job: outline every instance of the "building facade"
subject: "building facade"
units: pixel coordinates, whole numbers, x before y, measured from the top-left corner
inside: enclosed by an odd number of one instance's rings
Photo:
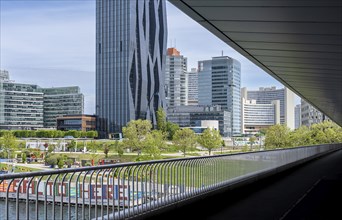
[[[200,61],[198,63],[198,83],[199,87],[198,98],[199,105],[220,105],[223,110],[230,112],[231,116],[231,120],[232,136],[236,136],[241,134],[241,90],[240,92],[241,84],[241,64],[236,60],[230,57],[226,56],[222,56],[218,57],[213,57],[212,60]]]
[[[327,120],[331,120],[328,117],[314,107],[303,99],[301,99],[301,125],[309,127],[314,124],[320,123]]]
[[[7,71],[1,71],[0,74],[0,129],[9,130],[33,130],[43,128],[43,93],[39,89],[37,85],[26,84],[16,83],[9,80],[9,75]]]
[[[280,102],[280,123],[282,124],[286,124],[290,129],[294,129],[295,128],[294,121],[294,93],[290,90],[286,88],[278,89],[276,87],[272,87],[268,88],[260,87],[259,90],[247,91],[247,99],[250,100],[256,100],[257,105],[258,104],[270,104],[275,100],[279,100]]]
[[[179,51],[175,48],[168,48],[167,51],[166,61],[165,76],[165,93],[166,103],[167,107],[182,106],[188,104],[188,90],[187,67],[187,58],[181,55]]]
[[[164,89],[164,77],[166,53],[167,34],[166,11],[166,4],[165,0],[118,0],[114,1],[110,0],[98,0],[96,3],[96,113],[98,117],[97,129],[100,137],[108,137],[109,133],[121,132],[122,127],[126,125],[130,120],[139,119],[149,119],[156,125],[156,112],[159,107],[164,107],[165,98]]]
[[[83,114],[84,108],[84,97],[80,90],[79,86],[74,86],[70,87],[66,87],[44,88],[39,89],[44,95],[44,128],[52,128],[56,129],[57,125],[57,118],[66,115],[78,115]]]
[[[178,124],[181,127],[202,127],[202,121],[213,120],[218,121],[219,125],[220,134],[224,137],[231,137],[231,116],[229,111],[222,110],[221,106],[180,106],[176,107],[168,108],[167,117],[168,121]]]
[[[259,132],[260,130],[265,129],[273,125],[280,123],[280,100],[275,100],[270,104],[257,104],[255,100],[247,100],[244,98],[242,98],[242,118],[241,116],[242,122],[242,134],[248,134],[253,135]]]
[[[301,125],[301,104],[297,104],[295,107],[295,129],[299,128]]]
[[[188,83],[188,87],[187,85],[188,91],[188,105],[198,105],[198,72],[196,68],[192,68],[190,72],[187,73]]]
[[[57,130],[67,131],[69,130],[88,131],[92,131],[96,130],[96,116],[92,115],[86,115],[82,114],[84,115],[68,115],[60,117],[57,118]]]

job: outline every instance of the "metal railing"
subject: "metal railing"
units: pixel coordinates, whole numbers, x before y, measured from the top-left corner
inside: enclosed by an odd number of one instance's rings
[[[341,144],[332,144],[248,153],[176,159],[107,165],[91,167],[76,168],[37,172],[0,175],[0,219],[120,219],[130,218],[169,206],[173,204],[217,190],[240,180],[255,176],[296,162],[306,160],[341,148]]]

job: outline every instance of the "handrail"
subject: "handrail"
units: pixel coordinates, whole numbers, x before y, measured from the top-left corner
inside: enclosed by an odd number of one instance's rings
[[[159,210],[186,200],[207,194],[244,179],[252,178],[256,175],[316,157],[342,148],[342,144],[327,144],[321,145],[244,153],[159,160],[87,167],[9,174],[0,175],[0,219],[29,218],[43,219],[48,217],[54,219],[82,219],[101,218],[120,219],[130,218],[136,216],[141,216],[154,210]],[[26,207],[20,207],[23,202]]]

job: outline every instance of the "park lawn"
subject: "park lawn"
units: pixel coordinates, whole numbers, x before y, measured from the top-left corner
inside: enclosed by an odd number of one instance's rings
[[[14,172],[17,173],[23,172],[27,172],[42,171],[43,169],[34,168],[24,167],[26,166],[21,166],[17,164],[15,164],[15,168]],[[11,171],[12,167],[12,165],[0,163],[0,170],[2,170]]]

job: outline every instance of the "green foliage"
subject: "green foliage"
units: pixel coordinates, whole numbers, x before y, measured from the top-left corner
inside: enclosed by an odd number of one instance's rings
[[[255,136],[252,136],[249,138],[250,148],[252,151],[252,146],[253,146],[257,139]]]
[[[342,141],[342,131],[341,127],[334,123],[330,121],[326,121],[321,123],[312,125],[310,128],[311,134],[311,138],[313,142],[313,144],[317,144],[334,143],[341,143]]]
[[[16,137],[14,136],[12,132],[4,132],[2,138],[0,140],[0,145],[1,149],[5,152],[3,156],[6,157],[10,156],[12,159],[14,155],[14,151],[18,148],[18,145],[16,141]]]
[[[265,144],[265,148],[268,149],[275,149],[289,147],[291,146],[290,135],[290,129],[284,125],[277,124],[268,128],[266,132]]]
[[[192,130],[188,128],[182,128],[184,129],[177,130],[173,136],[173,142],[177,147],[179,150],[183,152],[184,156],[185,156],[187,149],[195,146],[197,142],[197,138],[196,135],[193,130]]]
[[[140,120],[133,120],[128,123],[127,126],[122,128],[123,134],[125,138],[123,141],[124,145],[132,150],[138,151],[138,152],[142,150],[143,144],[142,142],[145,138],[147,134],[151,132],[152,126],[151,121],[147,120],[143,120],[139,119]]]
[[[321,123],[312,125],[310,128],[303,126],[291,132],[290,132],[288,128],[283,125],[276,125],[269,128],[266,132],[265,145],[266,149],[282,148],[286,147],[297,146],[304,146],[321,144],[338,143],[342,143],[342,128],[336,124],[330,121],[326,121]]]
[[[87,137],[90,138],[94,138],[98,137],[98,132],[96,131],[87,131],[86,134]]]
[[[123,146],[122,142],[118,141],[114,141],[112,145],[114,148],[114,149],[117,153],[120,158],[124,153]]]
[[[161,149],[167,148],[166,147],[166,135],[160,130],[153,130],[151,133],[147,134],[146,139],[145,137],[144,144],[143,153],[147,154],[148,155],[150,159],[159,159],[161,154]]]
[[[313,140],[311,136],[311,132],[309,128],[305,126],[302,126],[300,127],[291,133],[291,141],[293,146],[302,146],[311,145],[313,144]]]
[[[110,147],[106,144],[102,144],[104,155],[105,153],[105,158],[108,158],[109,148]]]
[[[249,150],[248,146],[246,145],[244,145],[241,149],[242,152],[248,152]]]
[[[22,156],[22,162],[25,163],[27,159],[27,157],[26,153],[22,153],[21,158]]]
[[[180,129],[179,125],[171,122],[167,122],[166,125],[166,131],[168,134],[168,139],[171,140],[172,140],[174,135],[176,132],[177,131]]]
[[[159,107],[156,113],[157,127],[157,129],[162,131],[165,132],[166,132],[166,114],[163,108]]]
[[[20,138],[38,137],[39,138],[62,138],[65,136],[72,136],[76,138],[85,137],[91,138],[95,138],[99,136],[98,135],[97,131],[86,131],[88,132],[72,130],[70,131],[50,130],[36,130],[38,131],[30,130],[12,130],[14,131],[1,130],[0,133],[0,137],[4,136],[7,133],[12,133],[15,137]]]
[[[208,128],[199,136],[198,141],[198,143],[208,150],[210,156],[211,155],[212,148],[213,149],[220,147],[222,144],[222,138],[219,132],[219,131],[212,129]]]
[[[77,148],[76,144],[77,144],[75,140],[71,140],[67,145],[68,151],[75,151],[76,146]]]

